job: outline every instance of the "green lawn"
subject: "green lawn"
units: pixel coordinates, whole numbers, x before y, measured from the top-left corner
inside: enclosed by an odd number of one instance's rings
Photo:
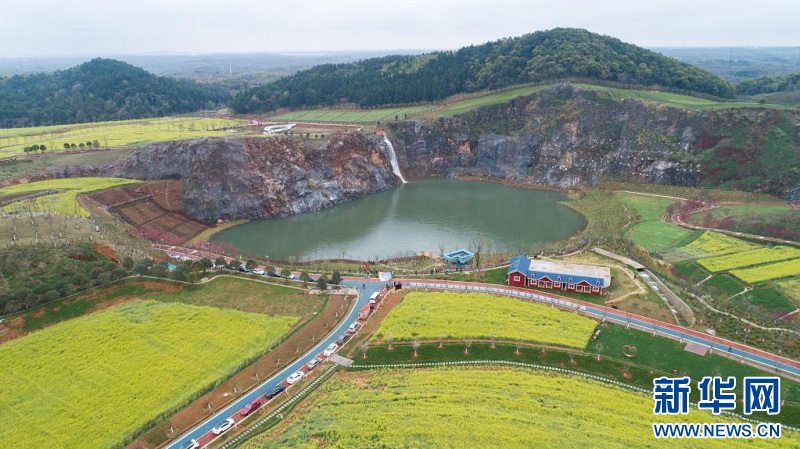
[[[640,217],[642,221],[646,221],[650,220],[657,221],[661,220],[668,206],[676,201],[672,199],[645,195],[640,195],[625,193],[618,193],[618,196],[623,204],[628,207],[633,209]]]
[[[679,246],[684,240],[693,236],[693,232],[679,226],[659,221],[645,221],[634,226],[631,236],[631,240],[638,245],[650,252],[654,253]]]
[[[478,92],[470,94],[459,94],[436,103],[416,106],[396,107],[356,110],[323,109],[286,112],[270,117],[275,120],[344,123],[371,123],[408,117],[412,119],[425,118],[431,119],[455,116],[485,106],[505,103],[515,98],[530,95],[539,91],[553,87],[555,85],[541,85],[539,86],[523,86],[505,89],[499,92]],[[722,102],[671,93],[641,90],[629,90],[581,84],[574,85],[581,89],[607,93],[612,99],[624,99],[629,98],[690,109],[705,109],[745,107],[761,107],[787,109],[785,106],[743,102]]]

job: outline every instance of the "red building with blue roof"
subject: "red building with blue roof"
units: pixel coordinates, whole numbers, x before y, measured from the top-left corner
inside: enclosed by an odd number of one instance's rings
[[[512,259],[507,272],[507,283],[512,286],[533,287],[596,294],[605,294],[611,283],[611,276],[609,267],[563,263],[541,260],[532,260],[522,254]]]

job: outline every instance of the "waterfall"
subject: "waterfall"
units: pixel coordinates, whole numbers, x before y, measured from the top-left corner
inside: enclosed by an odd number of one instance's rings
[[[389,140],[385,133],[383,135],[383,139],[389,151],[390,161],[391,166],[393,170],[393,173],[401,179],[402,183],[406,183],[407,182],[404,178],[400,170],[397,158],[392,144]]]

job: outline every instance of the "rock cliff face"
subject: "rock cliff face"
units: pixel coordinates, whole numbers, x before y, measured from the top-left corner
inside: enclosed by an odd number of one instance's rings
[[[404,174],[409,177],[475,175],[561,188],[596,186],[601,179],[609,179],[677,185],[726,186],[764,191],[779,194],[800,181],[800,137],[797,112],[758,108],[740,108],[698,111],[629,99],[615,99],[606,91],[581,90],[568,84],[499,105],[486,107],[452,118],[429,122],[390,122],[387,127]]]
[[[285,137],[270,139],[206,139],[157,145],[135,152],[126,160],[114,166],[109,174],[146,180],[175,178],[184,180],[183,211],[196,219],[211,221],[221,218],[271,218],[318,210],[336,204],[385,190],[399,183],[377,138],[355,133],[335,135],[322,146],[310,146],[299,140]]]
[[[490,177],[547,187],[570,188],[597,186],[602,179],[608,179],[678,185],[742,188],[781,195],[800,183],[800,129],[797,111],[763,108],[689,109],[631,99],[616,99],[610,91],[585,89],[564,85],[505,103],[482,108],[455,117],[428,122],[398,121],[385,124],[405,178],[472,176]],[[206,222],[221,218],[270,218],[316,210],[390,188],[401,182],[392,172],[387,145],[379,137],[352,133],[335,135],[318,147],[289,137],[270,139],[207,139],[158,145],[135,152],[129,159],[112,167],[79,168],[72,171],[146,179],[179,178],[184,180],[184,212]],[[52,176],[70,176],[70,168]]]

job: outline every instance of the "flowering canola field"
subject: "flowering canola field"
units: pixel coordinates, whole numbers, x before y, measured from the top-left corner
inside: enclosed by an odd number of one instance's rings
[[[179,407],[204,389],[232,373],[239,365],[271,348],[297,321],[297,317],[262,315],[175,303],[138,300],[118,307],[62,323],[0,346],[0,423],[0,448],[109,448],[124,443],[149,422]]]
[[[692,407],[687,415],[654,417],[652,396],[582,378],[518,368],[463,368],[452,368],[357,372],[336,376],[319,388],[289,421],[267,434],[255,437],[244,445],[244,449],[283,448],[292,447],[337,449],[342,448],[510,448],[693,448],[716,449],[794,447],[800,443],[800,435],[784,430],[781,440],[691,439],[655,440],[651,426],[652,422],[680,422],[699,423],[736,421],[729,416],[717,417]]]
[[[34,212],[41,212],[48,211],[63,214],[72,214],[77,213],[87,217],[89,213],[76,201],[79,195],[86,194],[130,184],[142,182],[136,180],[120,178],[108,178],[86,177],[84,178],[68,178],[47,180],[13,185],[0,189],[0,195],[31,193],[48,190],[59,190],[59,193],[39,197],[31,200]],[[28,201],[11,203],[1,209],[6,212],[12,212],[23,207],[28,207]]]
[[[572,313],[515,299],[476,293],[439,293],[413,292],[406,295],[381,324],[375,334],[385,336],[391,333],[396,340],[435,339],[442,335],[451,339],[496,337],[503,340],[519,340],[539,342],[583,349],[597,324],[594,320]]]

